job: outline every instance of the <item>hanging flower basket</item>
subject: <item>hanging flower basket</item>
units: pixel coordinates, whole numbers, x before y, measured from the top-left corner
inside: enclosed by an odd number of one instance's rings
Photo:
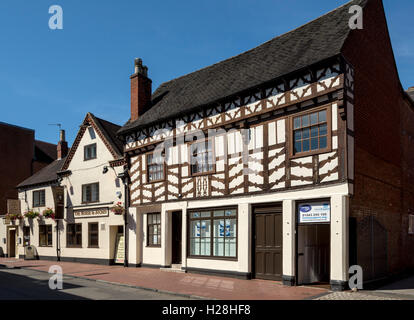
[[[42,214],[44,218],[48,219],[50,218],[54,220],[55,218],[55,213],[52,208],[48,208],[44,210],[43,210]]]
[[[22,214],[18,213],[16,214],[6,214],[5,218],[13,222],[22,220],[24,218]]]
[[[123,207],[121,202],[117,202],[117,204],[111,208],[111,211],[116,215],[121,215],[123,214],[125,210],[124,207]]]
[[[24,218],[25,217],[29,219],[34,219],[38,217],[40,215],[39,212],[33,211],[34,210],[30,210],[28,211],[24,214]]]

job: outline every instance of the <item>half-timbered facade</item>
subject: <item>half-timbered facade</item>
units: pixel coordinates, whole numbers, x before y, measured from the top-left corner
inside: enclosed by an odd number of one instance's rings
[[[131,77],[131,118],[119,132],[124,141],[124,150],[130,177],[129,219],[136,224],[136,232],[129,234],[129,263],[136,265],[176,268],[187,271],[226,274],[242,277],[281,280],[286,284],[304,284],[328,281],[335,290],[345,288],[351,256],[355,253],[350,243],[350,217],[359,215],[350,209],[359,181],[356,175],[355,121],[372,126],[355,110],[360,92],[355,81],[358,72],[362,73],[364,66],[355,69],[352,55],[346,55],[345,50],[353,45],[355,34],[361,32],[368,42],[377,43],[371,36],[375,27],[387,28],[381,2],[376,0],[360,0],[351,2],[295,30],[271,40],[256,48],[214,65],[162,84],[151,96],[151,81],[140,59],[135,60],[135,72]],[[350,18],[349,9],[351,5],[361,5],[368,20],[365,30],[350,30],[348,22]],[[396,94],[399,103],[404,99],[402,90]],[[359,260],[366,253],[359,248]],[[360,87],[367,85],[359,79]],[[392,63],[392,57],[386,61]]]

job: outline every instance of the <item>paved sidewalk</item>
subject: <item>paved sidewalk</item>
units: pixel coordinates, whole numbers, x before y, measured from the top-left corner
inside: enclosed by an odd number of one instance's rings
[[[58,265],[62,267],[63,273],[67,276],[71,276],[141,288],[167,293],[172,293],[189,297],[201,297],[209,299],[232,300],[294,300],[313,299],[330,291],[324,289],[305,287],[291,287],[283,286],[280,282],[256,280],[245,280],[222,277],[201,275],[188,273],[183,273],[165,272],[158,269],[146,268],[125,268],[121,266],[105,266],[88,264],[39,260],[31,261],[18,260],[7,258],[0,258],[0,264],[9,267],[19,267],[48,272],[50,266],[54,265]]]

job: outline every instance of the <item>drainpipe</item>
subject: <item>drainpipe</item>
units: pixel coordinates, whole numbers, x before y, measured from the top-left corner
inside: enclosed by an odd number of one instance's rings
[[[129,183],[130,185],[129,174],[130,164],[129,157],[126,153],[125,155],[126,167],[125,166],[124,173],[124,196],[125,202],[124,223],[124,267],[128,267],[128,210],[130,205],[129,194]]]

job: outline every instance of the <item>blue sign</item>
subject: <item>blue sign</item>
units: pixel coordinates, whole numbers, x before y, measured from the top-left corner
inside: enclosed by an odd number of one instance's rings
[[[325,223],[330,222],[330,204],[325,202],[317,202],[304,204],[299,205],[299,223]]]

